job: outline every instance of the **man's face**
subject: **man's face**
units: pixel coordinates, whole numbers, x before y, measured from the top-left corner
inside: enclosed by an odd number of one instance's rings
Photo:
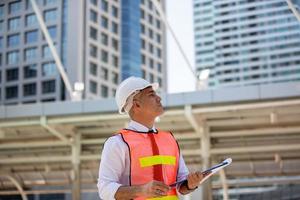
[[[153,87],[147,87],[137,94],[134,98],[135,103],[138,105],[136,110],[137,112],[141,112],[146,115],[156,117],[160,115],[164,112],[161,102],[161,99],[152,88]]]

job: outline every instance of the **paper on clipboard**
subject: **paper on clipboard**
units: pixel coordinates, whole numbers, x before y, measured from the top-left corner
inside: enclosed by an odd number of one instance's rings
[[[204,175],[209,173],[209,175],[205,176],[201,181],[199,184],[201,184],[210,177],[217,172],[225,167],[226,167],[232,163],[232,159],[230,158],[225,159],[223,162],[222,162],[202,172],[203,176]],[[185,181],[187,180],[182,180],[184,181],[181,181],[174,183],[168,186],[172,187],[176,187],[176,185]]]

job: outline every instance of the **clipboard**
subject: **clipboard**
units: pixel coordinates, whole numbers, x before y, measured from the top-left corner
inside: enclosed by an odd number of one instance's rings
[[[216,165],[215,165],[210,168],[206,170],[201,172],[203,175],[210,174],[206,176],[200,181],[199,185],[200,184],[202,183],[214,174],[220,170],[226,167],[232,163],[232,159],[230,158],[228,158],[226,159],[220,163]],[[170,185],[168,185],[172,188],[176,187],[178,183],[179,184],[184,182],[188,179],[184,179],[184,180],[176,182]]]

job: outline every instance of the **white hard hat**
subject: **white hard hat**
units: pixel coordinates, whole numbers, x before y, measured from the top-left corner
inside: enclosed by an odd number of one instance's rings
[[[141,90],[142,90],[150,86],[152,86],[153,90],[155,90],[159,87],[158,83],[152,83],[152,84],[145,80],[141,78],[132,76],[126,79],[118,86],[115,97],[118,107],[119,113],[122,114],[128,113],[132,106],[133,97]]]

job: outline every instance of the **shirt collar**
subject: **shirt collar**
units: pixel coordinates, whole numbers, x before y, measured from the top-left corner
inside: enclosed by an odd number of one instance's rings
[[[140,123],[133,120],[131,120],[128,125],[128,129],[140,132],[148,132],[149,130],[149,128]],[[156,132],[156,129],[154,125],[153,124],[152,130]]]

